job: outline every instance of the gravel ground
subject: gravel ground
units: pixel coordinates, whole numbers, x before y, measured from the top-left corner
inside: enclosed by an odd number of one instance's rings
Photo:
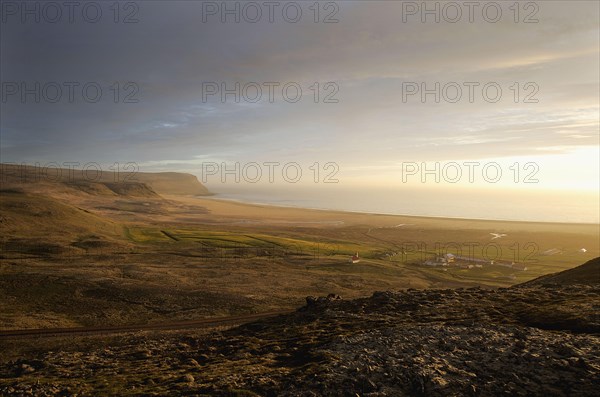
[[[421,395],[426,396],[504,395],[593,396],[600,390],[600,285],[541,285],[504,289],[412,290],[397,292],[380,292],[364,299],[307,298],[307,305],[293,313],[206,335],[184,332],[157,334],[134,334],[60,350],[29,352],[20,359],[0,361],[0,395],[54,396],[139,395],[159,395],[318,396],[322,395],[373,396]]]

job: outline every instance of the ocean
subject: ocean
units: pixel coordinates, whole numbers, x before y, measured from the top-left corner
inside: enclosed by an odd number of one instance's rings
[[[469,190],[402,188],[388,188],[333,186],[319,186],[315,187],[295,186],[285,189],[263,186],[208,186],[215,194],[214,198],[251,203],[281,206],[385,214],[495,220],[573,223],[600,223],[600,199],[597,193],[560,191],[494,190]]]

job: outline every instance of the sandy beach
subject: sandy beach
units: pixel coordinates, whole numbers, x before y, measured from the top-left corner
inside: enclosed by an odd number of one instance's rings
[[[367,225],[372,227],[393,228],[401,228],[406,227],[428,229],[452,229],[461,230],[468,229],[498,231],[515,230],[531,232],[550,232],[596,234],[600,231],[598,225],[590,224],[489,220],[433,217],[380,214],[287,207],[271,205],[246,203],[213,197],[193,196],[182,196],[166,195],[167,199],[190,206],[201,206],[207,209],[212,217],[222,220],[241,221],[275,225],[279,224],[321,226],[346,226]]]

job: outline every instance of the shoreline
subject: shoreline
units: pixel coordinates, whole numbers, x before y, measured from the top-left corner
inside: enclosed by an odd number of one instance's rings
[[[305,207],[297,205],[289,205],[257,202],[240,199],[219,197],[219,194],[214,193],[208,196],[189,196],[191,197],[203,200],[209,200],[227,203],[232,203],[240,205],[256,207],[267,209],[288,209],[302,211],[317,211],[326,214],[346,214],[353,215],[410,218],[417,220],[459,221],[470,222],[514,223],[523,224],[537,224],[561,226],[571,225],[574,226],[596,226],[600,228],[600,223],[588,222],[570,222],[550,221],[528,220],[495,219],[489,218],[473,218],[430,215],[422,215],[402,214],[392,213],[345,210],[327,208]]]

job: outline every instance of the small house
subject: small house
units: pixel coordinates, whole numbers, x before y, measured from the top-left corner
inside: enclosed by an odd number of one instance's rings
[[[454,263],[455,261],[455,256],[452,254],[448,253],[443,256],[445,257],[443,257],[446,263]]]
[[[521,271],[527,271],[528,269],[526,265],[524,264],[514,263],[512,266],[513,269]]]

